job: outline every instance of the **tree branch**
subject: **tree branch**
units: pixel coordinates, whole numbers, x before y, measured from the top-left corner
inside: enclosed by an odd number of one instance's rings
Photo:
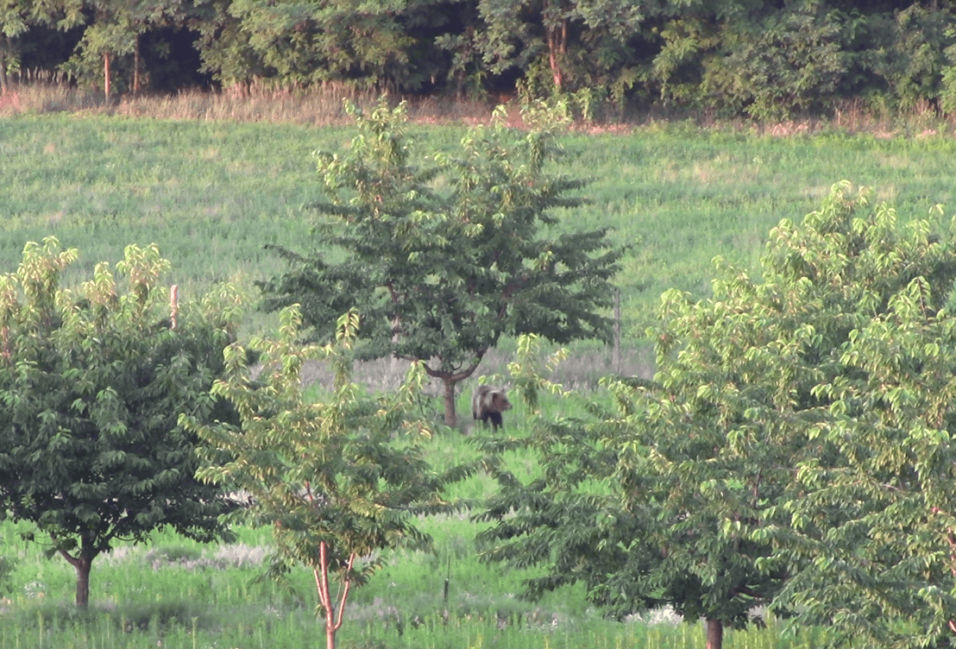
[[[344,589],[340,601],[336,621],[333,628],[334,631],[338,631],[342,624],[343,620],[344,611],[351,584],[351,577],[346,577],[344,584]],[[347,567],[347,576],[351,572],[356,554],[352,553],[350,556]]]
[[[764,595],[746,586],[734,586],[731,590],[731,597],[738,595],[736,594],[741,594],[749,596],[755,599],[763,600],[765,597]]]
[[[321,604],[325,609],[328,617],[330,620],[334,612],[331,608],[330,598],[329,594],[327,572],[328,572],[327,551],[327,546],[325,541],[320,541],[320,568],[314,571],[317,589],[320,599]]]

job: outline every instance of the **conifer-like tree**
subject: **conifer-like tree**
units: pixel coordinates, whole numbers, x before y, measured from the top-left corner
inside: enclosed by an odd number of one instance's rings
[[[612,321],[600,311],[610,306],[613,288],[610,283],[622,250],[611,246],[604,229],[583,232],[562,228],[551,209],[579,205],[581,200],[567,194],[582,187],[583,181],[550,174],[545,167],[557,154],[552,132],[542,129],[520,134],[505,128],[499,119],[492,127],[470,130],[456,156],[437,153],[422,157],[431,163],[419,169],[405,127],[405,105],[390,110],[383,99],[368,116],[356,113],[359,132],[346,154],[318,153],[319,174],[329,201],[315,207],[328,218],[316,231],[316,250],[305,254],[280,248],[292,269],[262,285],[269,310],[300,302],[304,321],[319,340],[330,340],[334,333],[329,323],[355,305],[362,315],[357,356],[362,359],[392,357],[423,362],[428,375],[442,380],[445,387],[445,422],[455,426],[455,385],[472,375],[485,355],[504,336],[536,333],[560,343],[586,338],[609,338]],[[337,248],[341,261],[331,261],[328,247]]]

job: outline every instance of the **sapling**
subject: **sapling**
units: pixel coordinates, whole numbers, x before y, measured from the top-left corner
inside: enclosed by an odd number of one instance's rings
[[[441,474],[433,471],[423,457],[421,442],[431,435],[425,423],[410,416],[426,376],[421,363],[413,363],[404,383],[395,393],[367,398],[351,379],[351,351],[360,322],[355,309],[338,319],[335,344],[302,346],[298,339],[301,316],[297,306],[284,309],[277,341],[253,340],[251,346],[262,353],[263,370],[256,384],[249,375],[244,348],[236,343],[226,350],[227,377],[214,385],[213,393],[230,401],[240,414],[241,425],[205,425],[185,415],[181,421],[210,445],[202,455],[207,465],[197,474],[204,480],[246,494],[249,505],[234,515],[254,524],[272,526],[276,549],[269,572],[276,577],[301,564],[313,572],[319,612],[325,618],[327,649],[334,649],[336,632],[342,627],[351,588],[362,585],[382,563],[377,550],[389,548],[425,548],[431,540],[415,526],[416,514],[444,511],[452,507],[441,496],[445,485],[473,474],[473,467],[457,466]],[[299,374],[306,359],[323,359],[335,369],[335,387],[326,399],[311,403],[304,399]],[[338,581],[338,594],[333,596],[332,581]]]

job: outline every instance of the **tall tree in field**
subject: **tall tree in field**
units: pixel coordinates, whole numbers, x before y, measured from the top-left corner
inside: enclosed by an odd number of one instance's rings
[[[392,357],[423,362],[425,371],[445,384],[445,423],[455,425],[455,385],[472,375],[488,350],[496,346],[501,336],[537,333],[560,343],[585,337],[608,338],[612,321],[598,312],[609,306],[613,289],[609,281],[622,251],[611,247],[604,230],[552,234],[559,224],[548,210],[580,204],[566,193],[582,186],[583,182],[547,173],[546,165],[556,153],[551,134],[542,130],[518,135],[500,125],[472,131],[463,139],[459,156],[432,155],[432,165],[421,169],[413,165],[413,150],[404,132],[405,106],[390,110],[383,100],[368,116],[358,115],[359,134],[346,154],[319,153],[319,174],[330,201],[316,206],[328,218],[316,232],[317,243],[338,247],[345,261],[328,262],[326,249],[303,254],[280,248],[292,270],[262,285],[270,310],[301,302],[303,317],[319,340],[329,340],[334,333],[328,323],[355,305],[363,317],[358,358]],[[452,189],[443,195],[429,183],[441,174]]]
[[[113,93],[116,59],[134,51],[138,37],[136,14],[141,3],[137,0],[131,3],[123,0],[88,0],[88,8],[93,15],[93,22],[86,27],[76,52],[66,65],[66,69],[74,78],[84,81],[99,80],[102,84],[105,100],[109,101]]]
[[[941,227],[937,218],[900,225],[894,211],[882,205],[863,214],[865,201],[848,199],[841,188],[822,211],[809,216],[801,227],[784,221],[773,234],[767,283],[778,286],[786,303],[798,309],[804,323],[793,335],[793,372],[813,374],[812,389],[805,399],[803,430],[808,444],[822,451],[804,455],[796,467],[792,497],[778,508],[789,524],[776,524],[754,532],[775,542],[782,558],[800,567],[778,598],[778,604],[800,612],[801,623],[830,625],[833,645],[864,647],[941,647],[956,644],[956,500],[956,379],[956,294],[956,251],[952,224]]]
[[[118,540],[145,541],[152,531],[166,527],[204,543],[229,537],[218,517],[229,508],[220,490],[195,479],[197,437],[177,424],[179,413],[187,413],[199,420],[231,418],[231,409],[208,393],[215,376],[223,368],[222,351],[232,340],[237,322],[235,304],[213,299],[203,306],[188,304],[169,312],[168,293],[157,284],[168,263],[160,258],[157,248],[129,246],[116,270],[128,280],[126,288],[119,284],[105,262],[96,266],[94,278],[73,291],[58,288],[61,271],[76,259],[76,250],[60,251],[56,240],[48,237],[42,245],[27,244],[18,272],[0,277],[0,517],[32,523],[35,536],[49,539],[51,551],[61,554],[77,571],[76,605],[88,606],[92,563]]]
[[[773,597],[772,607],[793,614],[798,624],[830,626],[829,643],[863,647],[941,646],[956,637],[954,520],[947,504],[956,498],[956,449],[951,448],[954,357],[953,285],[956,280],[956,246],[934,234],[928,220],[899,226],[895,212],[885,206],[868,207],[865,195],[853,200],[845,182],[798,225],[786,219],[772,231],[759,282],[738,269],[723,267],[712,298],[696,302],[674,291],[664,295],[663,327],[655,333],[660,344],[658,387],[637,390],[632,440],[622,437],[620,464],[651,485],[633,492],[631,510],[647,512],[648,520],[669,521],[664,537],[703,583],[716,584],[743,599]],[[720,547],[752,553],[746,565],[754,582],[723,581],[738,574],[733,561],[701,561]],[[786,575],[786,580],[768,584],[765,580]]]
[[[190,0],[83,0],[87,10],[93,17],[92,23],[87,26],[74,54],[64,67],[77,80],[94,85],[102,84],[106,101],[115,93],[117,84],[136,93],[142,89],[142,64],[140,45],[142,36],[153,28],[185,23],[194,10]],[[128,82],[117,74],[120,70],[129,70]]]
[[[756,606],[769,604],[780,590],[786,570],[779,565],[768,566],[774,550],[770,541],[754,542],[747,533],[786,488],[788,463],[787,448],[764,438],[764,445],[735,443],[742,424],[718,421],[714,409],[697,409],[692,402],[692,391],[665,376],[677,370],[663,363],[657,378],[670,387],[640,381],[612,382],[617,409],[609,412],[592,404],[592,418],[548,420],[536,412],[537,395],[542,389],[558,393],[563,400],[575,397],[543,379],[534,366],[534,341],[519,342],[519,361],[511,365],[517,390],[529,401],[529,436],[519,439],[482,439],[481,446],[494,457],[517,446],[531,447],[542,461],[543,476],[525,485],[494,462],[499,491],[477,519],[494,525],[479,535],[483,560],[518,569],[537,566],[544,574],[527,580],[525,595],[532,598],[578,581],[584,584],[589,600],[616,618],[668,605],[690,623],[706,619],[707,649],[721,649],[725,627],[742,628],[754,621],[748,613]],[[640,403],[634,394],[649,386],[662,394],[651,403]]]
[[[413,365],[404,384],[396,393],[377,399],[362,397],[360,387],[350,381],[352,347],[360,320],[354,310],[339,318],[335,345],[302,347],[298,339],[299,311],[294,307],[282,311],[279,340],[252,342],[263,353],[261,387],[251,383],[242,347],[234,344],[226,350],[227,376],[215,384],[213,392],[233,404],[241,416],[241,427],[218,423],[205,426],[194,417],[184,416],[182,422],[211,445],[204,453],[208,465],[198,474],[208,481],[249,494],[249,504],[235,514],[239,519],[273,527],[276,551],[271,571],[281,573],[301,564],[313,571],[319,611],[325,617],[326,647],[334,649],[336,633],[343,623],[351,587],[362,585],[381,564],[377,549],[427,546],[431,540],[415,527],[415,514],[449,510],[441,494],[447,484],[474,474],[474,468],[456,467],[442,474],[432,471],[423,457],[421,443],[429,432],[409,416],[424,380],[421,364]],[[305,360],[313,357],[331,362],[336,376],[333,393],[326,399],[310,403],[303,398],[299,373]]]
[[[618,408],[586,422],[535,422],[531,442],[546,460],[546,479],[525,486],[502,472],[503,490],[484,517],[497,523],[484,536],[491,545],[486,556],[515,565],[542,564],[549,572],[530,584],[533,593],[580,579],[594,601],[617,613],[667,602],[693,620],[706,618],[709,649],[721,647],[724,627],[745,625],[749,608],[767,603],[802,625],[825,625],[831,644],[874,647],[947,646],[956,636],[956,521],[949,505],[956,497],[956,449],[952,448],[956,321],[951,314],[956,268],[956,246],[932,233],[927,220],[900,227],[893,210],[850,198],[844,183],[798,226],[787,219],[772,231],[759,282],[720,261],[713,298],[698,301],[675,290],[663,295],[660,327],[652,331],[658,344],[658,371],[653,382],[611,382]],[[612,493],[588,491],[594,483],[612,487]]]

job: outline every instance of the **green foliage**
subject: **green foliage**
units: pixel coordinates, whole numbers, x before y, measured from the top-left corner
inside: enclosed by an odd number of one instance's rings
[[[205,69],[225,85],[246,84],[254,80],[264,80],[279,87],[290,88],[331,81],[364,86],[375,86],[417,91],[440,71],[433,61],[437,48],[432,41],[434,32],[443,28],[457,0],[379,0],[364,2],[358,7],[350,0],[307,4],[294,1],[233,0],[229,2],[202,2],[207,17],[193,22],[202,35],[200,46]]]
[[[616,454],[600,444],[594,428],[578,417],[546,418],[540,413],[539,398],[540,392],[550,392],[563,399],[572,396],[560,386],[547,381],[538,365],[540,341],[536,336],[524,336],[519,341],[518,360],[510,366],[517,394],[521,396],[530,414],[526,419],[527,436],[477,438],[476,443],[482,451],[489,454],[488,465],[499,486],[499,493],[489,499],[484,510],[474,518],[480,522],[493,522],[492,526],[477,536],[483,562],[499,562],[512,571],[541,567],[544,574],[526,579],[524,595],[535,600],[552,590],[580,581],[585,584],[589,599],[602,606],[617,606],[611,611],[619,618],[657,602],[638,599],[612,603],[604,587],[609,575],[627,562],[631,548],[611,540],[615,534],[629,527],[624,535],[640,539],[646,531],[630,527],[633,517],[623,516],[619,506],[619,496],[610,480],[616,467]],[[533,449],[541,460],[542,474],[526,481],[519,478],[502,461],[504,455],[518,449]],[[546,361],[549,367],[559,362],[563,354],[559,353]]]
[[[747,589],[770,596],[782,585],[772,604],[778,612],[797,614],[800,624],[832,626],[831,645],[924,647],[948,636],[955,609],[947,594],[953,584],[952,520],[944,503],[953,501],[953,459],[947,445],[951,417],[948,413],[954,359],[948,355],[952,325],[948,311],[956,272],[956,248],[932,233],[929,221],[915,221],[901,229],[894,211],[883,205],[867,212],[866,198],[851,199],[843,183],[799,226],[786,219],[772,232],[759,283],[744,272],[722,264],[712,299],[694,302],[676,291],[664,295],[656,388],[639,391],[636,445],[624,441],[622,463],[672,480],[663,494],[646,487],[634,491],[658,521],[671,511],[674,531],[693,530],[694,543],[675,548],[675,554],[728,543],[738,558],[745,553],[752,579],[767,581],[788,576],[768,589],[745,582]],[[698,573],[711,584],[733,574],[734,562],[724,560],[718,569]]]
[[[8,73],[20,71],[20,46],[22,40],[29,40],[31,29],[39,25],[54,25],[60,30],[66,29],[82,22],[82,0],[1,0],[0,5],[0,94],[6,93],[9,85]]]
[[[663,386],[636,380],[609,382],[617,405],[612,411],[592,403],[589,418],[543,418],[537,411],[538,392],[545,390],[569,398],[562,388],[545,381],[534,365],[535,340],[523,339],[519,344],[519,360],[511,366],[517,388],[533,413],[527,439],[485,440],[480,445],[495,458],[516,447],[533,447],[541,460],[543,476],[525,484],[505,469],[494,472],[501,489],[477,520],[495,523],[479,536],[485,560],[499,562],[510,568],[543,567],[545,575],[526,580],[526,595],[536,599],[551,590],[578,582],[584,583],[589,600],[617,618],[668,604],[688,622],[703,619],[739,629],[751,622],[750,609],[770,602],[781,584],[783,569],[758,565],[772,555],[772,545],[747,540],[747,531],[776,495],[768,467],[778,466],[782,450],[766,448],[753,452],[723,448],[724,431],[707,420],[713,410],[704,409],[697,414],[689,398],[697,393],[665,378],[677,372],[664,365],[657,377],[669,386],[649,407],[636,396],[661,390]],[[778,462],[767,464],[776,455]]]
[[[856,646],[928,646],[952,637],[951,622],[956,616],[956,601],[952,600],[954,520],[947,504],[953,502],[953,454],[949,444],[954,419],[951,411],[952,341],[952,293],[956,272],[956,250],[948,232],[934,233],[933,223],[922,219],[900,228],[894,211],[881,205],[865,217],[855,214],[866,203],[847,200],[841,187],[822,211],[809,215],[800,229],[785,221],[774,233],[767,282],[790,290],[804,307],[800,331],[823,343],[805,347],[791,371],[811,373],[810,394],[804,393],[806,416],[798,428],[809,446],[824,451],[804,456],[796,465],[794,497],[779,509],[791,522],[768,530],[792,565],[803,567],[787,585],[779,603],[800,610],[804,622],[832,624],[836,632],[834,643]]]
[[[278,341],[252,340],[252,347],[262,352],[262,386],[253,383],[248,374],[245,349],[235,343],[225,351],[228,376],[214,385],[212,393],[228,400],[237,409],[241,421],[238,427],[220,422],[207,426],[185,413],[180,420],[187,429],[194,431],[212,447],[199,452],[208,464],[196,474],[202,479],[243,495],[248,501],[233,517],[273,528],[276,552],[270,572],[277,577],[302,564],[314,572],[320,612],[325,615],[330,648],[341,622],[351,585],[362,585],[382,563],[377,550],[426,547],[430,539],[418,530],[414,515],[451,510],[441,495],[446,485],[473,474],[474,467],[455,466],[440,474],[431,470],[423,455],[421,441],[431,433],[408,415],[425,378],[421,364],[413,365],[403,386],[393,394],[376,399],[361,397],[359,387],[350,380],[351,354],[360,318],[354,310],[338,319],[337,345],[301,347],[298,336],[301,318],[297,309],[283,310]],[[310,403],[303,400],[299,372],[308,358],[326,359],[336,370],[335,388],[328,400]],[[340,601],[333,603],[329,583],[330,571],[342,585]]]
[[[848,57],[842,49],[840,14],[829,10],[823,2],[797,3],[768,15],[760,21],[738,21],[724,30],[721,39],[722,56],[711,59],[705,70],[700,87],[700,97],[707,103],[709,97],[720,97],[721,103],[733,113],[744,112],[762,121],[789,118],[795,114],[818,113],[835,102],[847,73]]]
[[[859,61],[865,69],[872,72],[887,85],[888,103],[905,111],[919,108],[921,103],[938,106],[946,70],[954,63],[946,57],[946,50],[954,45],[954,16],[949,8],[925,7],[919,4],[914,4],[882,20],[874,20],[876,37]]]
[[[685,649],[703,646],[701,626],[677,624],[666,614],[622,623],[597,616],[582,599],[581,589],[563,590],[538,603],[514,601],[520,572],[500,573],[476,562],[471,543],[475,525],[457,517],[438,516],[423,523],[434,536],[435,553],[403,553],[356,593],[349,619],[339,634],[343,647],[430,647],[450,649],[477,645],[515,649],[639,647]],[[0,649],[40,649],[44,647],[101,647],[105,649],[132,649],[158,645],[180,647],[263,647],[293,649],[317,646],[317,622],[311,610],[284,596],[275,582],[254,583],[252,578],[260,567],[228,565],[214,569],[190,569],[174,564],[155,566],[144,560],[144,549],[123,547],[123,553],[98,567],[97,583],[115,594],[110,604],[83,615],[56,601],[50,592],[42,599],[26,599],[24,587],[36,588],[38,580],[48,583],[63,568],[33,556],[23,561],[14,583],[16,590],[0,619]],[[778,624],[768,628],[730,634],[731,647],[775,647],[781,649],[808,649],[819,646],[820,629],[811,629],[794,636],[784,636]],[[235,530],[247,543],[268,543],[269,532],[242,527]],[[443,580],[449,574],[445,558],[452,553],[450,595],[443,601]],[[203,548],[203,555],[223,554],[238,547],[225,545],[221,549]],[[312,574],[301,574],[297,586],[308,589]],[[433,441],[463,445],[461,438],[445,437]],[[164,535],[153,540],[158,545],[176,540]]]
[[[504,128],[499,119],[491,129],[473,129],[462,139],[459,157],[442,154],[428,156],[434,163],[422,169],[412,166],[412,148],[405,134],[405,105],[390,110],[383,100],[367,117],[357,114],[359,131],[347,154],[318,153],[318,169],[329,201],[315,206],[328,218],[316,232],[317,241],[340,248],[345,261],[329,263],[324,249],[306,255],[279,248],[293,269],[262,285],[269,310],[301,302],[304,319],[319,340],[328,340],[332,334],[329,322],[355,305],[362,315],[360,358],[394,357],[423,362],[426,373],[446,383],[446,424],[455,425],[454,385],[473,374],[487,351],[496,346],[501,336],[539,333],[558,343],[593,337],[607,339],[611,321],[598,311],[609,306],[612,290],[609,279],[616,271],[622,249],[612,249],[604,229],[542,237],[542,230],[557,223],[549,210],[577,206],[582,201],[565,195],[583,186],[581,181],[547,173],[546,165],[557,153],[551,132],[542,129],[519,135]],[[450,190],[442,194],[435,188],[439,178]]]
[[[628,101],[764,120],[834,113],[848,100],[861,99],[867,108],[892,113],[950,106],[956,16],[950,3],[868,1],[674,0],[363,0],[331,0],[319,3],[279,0],[0,0],[0,90],[9,86],[8,73],[21,70],[25,54],[48,44],[50,26],[62,31],[80,25],[79,39],[67,38],[73,53],[47,52],[32,63],[64,72],[86,85],[103,85],[108,62],[118,92],[133,89],[150,75],[138,53],[139,41],[163,41],[169,34],[197,36],[195,51],[181,47],[165,52],[182,69],[199,64],[191,73],[209,73],[218,84],[244,93],[253,89],[345,91],[451,92],[476,98],[514,90],[527,102],[575,93],[585,116],[608,99],[620,111]],[[182,88],[194,83],[198,75],[190,73],[178,82]]]
[[[91,18],[75,48],[73,55],[60,67],[68,76],[84,86],[102,88],[110,95],[130,90],[134,92],[141,90],[143,72],[140,57],[140,43],[143,35],[151,31],[183,24],[193,13],[192,3],[181,0],[81,0],[69,0],[84,7],[83,15]]]
[[[543,460],[544,477],[525,485],[503,470],[496,475],[503,489],[480,519],[496,523],[483,537],[491,545],[485,556],[514,567],[545,566],[547,577],[527,582],[532,595],[575,581],[585,582],[590,599],[619,615],[644,606],[668,603],[691,620],[701,617],[733,627],[746,625],[751,607],[770,603],[778,614],[793,615],[800,626],[829,626],[828,646],[931,647],[951,636],[956,604],[952,597],[956,526],[949,505],[956,497],[956,459],[948,444],[952,433],[956,335],[951,312],[956,275],[956,247],[923,219],[900,227],[894,210],[848,197],[849,183],[843,183],[799,225],[785,219],[771,233],[760,282],[720,260],[712,298],[696,301],[686,293],[671,290],[662,296],[661,325],[650,332],[658,343],[658,370],[653,383],[631,380],[609,381],[617,407],[588,421],[534,418],[529,439],[495,441],[484,446],[498,453],[514,445],[531,445]],[[545,385],[523,358],[516,366],[518,384],[533,408],[536,390]]]
[[[623,108],[625,96],[642,77],[636,55],[637,43],[643,40],[642,27],[649,15],[657,9],[619,0],[606,1],[578,0],[535,0],[516,2],[504,0],[481,0],[476,3],[478,28],[461,35],[444,35],[437,41],[439,46],[454,52],[452,72],[461,84],[461,74],[471,70],[472,79],[480,81],[487,75],[521,72],[515,88],[523,106],[528,106],[539,100],[567,101],[577,117],[590,122],[599,108],[610,97],[618,109]]]
[[[169,527],[188,537],[207,542],[229,536],[218,516],[229,508],[220,491],[195,480],[197,438],[176,424],[179,413],[188,413],[199,420],[230,417],[230,410],[208,393],[213,379],[222,368],[221,351],[234,335],[238,313],[232,295],[212,296],[201,306],[183,305],[174,330],[166,313],[168,293],[157,284],[169,263],[159,257],[158,247],[127,246],[125,260],[117,264],[117,272],[129,279],[124,293],[105,262],[97,265],[93,278],[74,291],[59,288],[60,274],[78,256],[75,250],[61,251],[54,237],[41,244],[27,243],[18,272],[0,277],[0,499],[0,514],[32,524],[34,532],[51,539],[50,553],[60,552],[77,570],[77,605],[86,606],[90,565],[97,556],[108,551],[118,539],[142,541],[155,529]]]
[[[11,594],[13,587],[11,577],[16,567],[17,561],[12,557],[4,555],[0,555],[0,592]]]

